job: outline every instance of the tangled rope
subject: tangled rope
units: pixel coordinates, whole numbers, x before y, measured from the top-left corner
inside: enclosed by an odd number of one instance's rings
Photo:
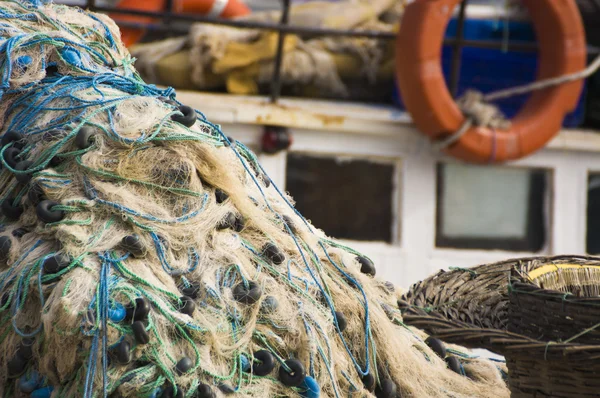
[[[107,17],[41,1],[0,1],[0,116],[2,121],[0,191],[2,218],[0,237],[0,394],[4,397],[99,397],[212,397],[233,394],[248,397],[303,396],[401,396],[508,397],[501,365],[465,354],[439,357],[425,343],[423,333],[403,325],[394,287],[375,278],[375,265],[365,256],[328,238],[295,211],[291,199],[274,186],[249,149],[227,137],[201,113],[176,101],[174,91],[145,84],[132,66],[133,60],[118,39],[118,27]]]

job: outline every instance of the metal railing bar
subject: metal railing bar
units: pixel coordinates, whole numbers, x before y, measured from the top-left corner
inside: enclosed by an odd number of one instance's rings
[[[461,59],[464,35],[464,28],[466,12],[466,8],[468,0],[462,0],[460,6],[457,25],[457,29],[455,41],[453,45],[452,60],[450,82],[450,91],[455,98],[457,96],[461,65]]]
[[[278,31],[278,39],[276,57],[275,57],[273,74],[271,82],[271,102],[276,103],[281,94],[281,69],[283,57],[283,47],[286,33],[283,31]],[[283,8],[280,22],[280,26],[285,26],[289,23],[290,4],[290,0],[283,0]]]

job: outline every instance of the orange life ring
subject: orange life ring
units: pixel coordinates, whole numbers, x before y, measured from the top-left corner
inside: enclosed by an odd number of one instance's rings
[[[198,14],[224,18],[232,18],[247,15],[252,11],[241,1],[239,0],[174,0],[174,12],[181,13],[194,13]],[[143,11],[159,12],[165,10],[166,4],[166,0],[122,0],[117,4],[117,9],[133,9]],[[145,29],[139,28],[121,27],[121,34],[123,42],[129,47],[139,41],[145,33]],[[119,21],[133,22],[143,24],[153,23],[156,20],[150,17],[117,14],[111,14],[111,16]]]
[[[417,128],[434,140],[439,140],[447,137],[463,125],[465,118],[452,97],[445,82],[441,64],[442,43],[447,25],[459,0],[416,0],[405,9],[396,45],[396,55],[397,79],[404,103]],[[575,109],[584,83],[580,80],[533,92],[523,109],[512,119],[510,130],[497,131],[484,127],[473,126],[453,144],[445,148],[445,152],[462,160],[479,163],[495,163],[521,158],[543,147],[561,128],[564,116]],[[539,48],[538,80],[574,73],[583,70],[586,64],[586,42],[581,16],[574,0],[523,0],[534,26]]]

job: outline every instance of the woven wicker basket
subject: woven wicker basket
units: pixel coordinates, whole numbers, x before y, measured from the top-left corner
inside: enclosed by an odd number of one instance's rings
[[[467,270],[461,269],[441,273],[412,287],[399,303],[404,313],[404,322],[422,328],[442,340],[475,348],[486,348],[505,356],[509,372],[509,385],[513,397],[582,397],[600,397],[600,259],[587,257],[562,256],[549,258],[528,258],[486,265]]]

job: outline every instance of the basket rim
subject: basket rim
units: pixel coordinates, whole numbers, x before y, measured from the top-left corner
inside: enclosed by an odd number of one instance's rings
[[[449,273],[470,272],[470,279],[477,283],[477,279],[492,274],[505,275],[505,282],[489,288],[488,293],[497,293],[501,295],[500,301],[508,302],[511,292],[517,294],[533,294],[547,296],[549,300],[559,300],[589,306],[600,306],[600,297],[579,297],[555,290],[541,288],[529,280],[522,278],[523,273],[554,263],[600,267],[600,257],[581,255],[560,255],[556,256],[536,256],[507,260],[485,264],[471,268],[456,268],[450,271],[442,271],[414,285],[397,301],[405,324],[425,330],[433,336],[447,342],[461,345],[471,348],[484,348],[503,355],[530,357],[532,359],[548,360],[553,359],[559,360],[569,356],[569,361],[600,361],[600,346],[574,342],[544,341],[507,331],[502,323],[493,323],[492,328],[481,327],[456,319],[441,312],[454,306],[454,301],[439,302],[430,307],[416,307],[410,294],[414,290],[419,296],[427,295],[430,286],[440,285],[445,280],[449,280]],[[516,277],[515,271],[520,271],[521,278]],[[470,283],[464,279],[463,283]]]

